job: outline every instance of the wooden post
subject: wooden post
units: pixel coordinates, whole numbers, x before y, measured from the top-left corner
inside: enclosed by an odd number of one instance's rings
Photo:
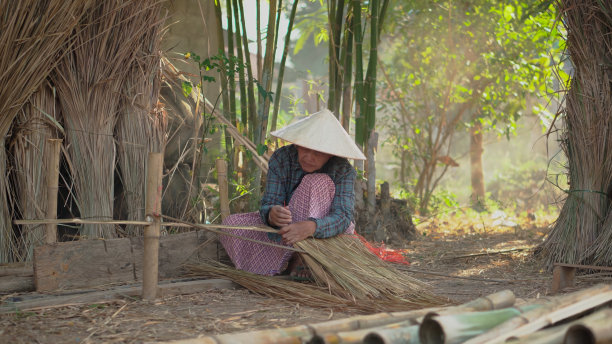
[[[47,143],[45,147],[46,171],[47,200],[46,217],[48,219],[56,219],[57,215],[57,205],[58,189],[59,169],[60,153],[61,149],[62,139],[47,139]],[[49,223],[45,225],[45,243],[49,244],[57,242],[57,224]]]
[[[218,183],[220,202],[220,207],[221,217],[223,221],[230,214],[229,203],[228,191],[227,168],[227,164],[225,160],[221,159],[216,159],[216,166],[218,179]]]
[[[380,188],[381,192],[381,203],[380,201],[381,207],[381,212],[383,216],[384,220],[388,218],[390,214],[390,203],[391,205],[390,188],[389,183],[385,181],[381,184]]]
[[[576,269],[576,267],[571,266],[555,265],[553,271],[553,278],[551,291],[552,295],[557,293],[566,287],[574,287],[574,280]]]
[[[144,300],[153,300],[157,298],[158,292],[158,255],[159,251],[160,223],[159,215],[161,212],[162,178],[163,154],[159,153],[149,153],[148,157],[147,166],[145,199],[145,214],[146,218],[151,224],[144,229],[144,250],[142,296]]]

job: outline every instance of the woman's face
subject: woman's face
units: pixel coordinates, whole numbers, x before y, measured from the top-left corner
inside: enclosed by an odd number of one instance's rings
[[[298,156],[298,160],[301,167],[305,172],[310,173],[318,170],[323,167],[332,156],[332,155],[299,146],[297,146]]]

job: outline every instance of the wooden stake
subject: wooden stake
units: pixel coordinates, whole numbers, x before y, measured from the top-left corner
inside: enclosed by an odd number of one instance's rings
[[[47,173],[46,175],[47,193],[47,200],[46,219],[56,219],[57,215],[58,180],[59,176],[59,166],[61,145],[63,140],[61,139],[48,139],[45,148],[45,153]],[[45,225],[45,243],[49,244],[57,242],[57,224],[50,223]]]
[[[162,179],[163,153],[149,153],[148,158],[147,165],[145,213],[147,220],[152,223],[144,229],[144,251],[142,297],[146,300],[153,300],[157,298],[158,292],[158,259],[160,228],[161,228],[159,215],[161,211]]]
[[[228,191],[227,168],[227,162],[222,159],[216,159],[216,165],[218,178],[218,182],[220,202],[220,207],[221,217],[223,221],[230,214],[229,203]]]

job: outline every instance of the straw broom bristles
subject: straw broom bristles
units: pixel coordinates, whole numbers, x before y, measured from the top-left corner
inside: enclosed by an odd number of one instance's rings
[[[113,215],[114,187],[114,173],[116,156],[113,135],[119,109],[119,96],[123,90],[123,80],[132,67],[136,51],[150,28],[137,19],[157,2],[124,1],[110,0],[96,3],[95,8],[88,12],[75,33],[75,45],[72,53],[65,56],[59,64],[56,79],[57,87],[65,122],[67,149],[74,169],[72,173],[81,217],[86,218],[111,219]],[[88,237],[112,237],[117,236],[112,225],[84,225],[81,230],[81,235]]]
[[[74,1],[52,0],[46,1],[25,0],[21,1],[0,1],[0,61],[0,204],[0,263],[13,260],[14,245],[11,241],[12,235],[11,216],[8,206],[6,176],[6,157],[4,140],[20,108],[41,85],[56,65],[62,53],[68,50],[70,33],[85,10],[89,1]]]
[[[341,235],[321,240],[309,239],[298,242],[295,246],[309,253],[301,256],[310,270],[317,284],[327,287],[332,293],[348,298],[352,298],[360,300],[377,300],[381,305],[387,301],[389,307],[398,307],[402,309],[409,309],[452,304],[451,300],[432,293],[428,285],[395,268],[372,253],[367,248],[358,238],[350,235]]]
[[[125,93],[120,106],[121,110],[117,126],[117,139],[119,158],[124,194],[128,212],[127,216],[128,220],[144,220],[144,184],[147,156],[149,152],[164,152],[166,133],[166,119],[163,112],[157,108],[161,84],[161,58],[160,45],[162,34],[161,26],[164,19],[160,17],[161,1],[147,8],[143,14],[134,19],[140,21],[140,25],[149,29],[136,49],[135,58],[125,82]],[[127,234],[137,236],[142,235],[142,226],[127,225]]]
[[[237,270],[216,262],[207,261],[185,265],[186,269],[192,274],[210,276],[221,276],[226,277],[256,293],[272,297],[276,297],[314,307],[330,307],[371,312],[376,311],[403,311],[427,307],[451,305],[453,301],[430,292],[426,284],[396,269],[370,252],[358,238],[346,235],[342,235],[325,239],[307,239],[294,245],[308,253],[301,255],[319,286],[301,287],[298,293],[295,289],[295,282],[286,281]],[[322,290],[326,292],[327,296],[320,295]],[[332,305],[329,300],[330,297],[335,301]]]
[[[47,189],[44,184],[46,167],[44,163],[44,148],[48,139],[58,137],[53,121],[58,119],[55,113],[55,96],[49,84],[43,84],[41,88],[34,94],[20,112],[15,121],[11,143],[11,150],[14,158],[15,182],[14,192],[16,196],[19,212],[23,218],[29,219],[36,218],[44,218],[46,214]],[[34,247],[43,243],[44,235],[44,226],[23,225],[19,239],[19,255],[18,260],[32,260]]]
[[[587,264],[612,260],[609,249],[612,243],[612,230],[611,223],[603,224],[610,211],[610,191],[612,187],[612,96],[610,85],[609,69],[601,66],[608,66],[612,58],[612,3],[593,0],[564,0],[559,2],[563,15],[563,22],[567,30],[567,50],[570,56],[575,70],[566,99],[566,105],[563,118],[565,127],[562,146],[568,158],[570,190],[555,226],[541,248],[549,268],[556,262]]]

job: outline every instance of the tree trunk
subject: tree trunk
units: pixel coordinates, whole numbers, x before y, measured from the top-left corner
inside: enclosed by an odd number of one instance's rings
[[[474,124],[470,129],[470,155],[471,183],[472,191],[471,198],[472,206],[478,208],[483,207],[485,195],[484,178],[482,162],[483,146],[483,138],[482,125],[479,120],[475,120]]]

